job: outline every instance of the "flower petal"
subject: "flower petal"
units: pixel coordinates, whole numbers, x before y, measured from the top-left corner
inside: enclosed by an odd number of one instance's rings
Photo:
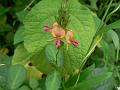
[[[52,27],[51,27],[47,25],[46,25],[42,28],[46,31],[52,30]]]
[[[54,43],[56,46],[60,46],[61,44],[61,39],[60,38],[56,38],[54,41]]]
[[[73,45],[77,47],[79,43],[75,40],[70,40],[70,41]]]
[[[65,35],[65,31],[62,29],[58,29],[60,28],[56,27],[52,29],[52,35],[55,37],[63,38]]]

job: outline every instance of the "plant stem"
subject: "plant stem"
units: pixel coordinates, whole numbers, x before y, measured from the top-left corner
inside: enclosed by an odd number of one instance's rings
[[[86,56],[83,60],[82,64],[80,66],[77,79],[73,87],[74,88],[77,84],[79,80],[81,71],[82,71],[82,69],[88,58],[94,50],[97,45],[101,40],[103,35],[97,40],[97,41],[94,46],[90,49]]]
[[[25,11],[32,5],[35,0],[32,0],[26,7],[24,10]]]
[[[112,15],[113,14],[118,10],[119,10],[120,6],[120,2],[119,5],[111,12],[110,12],[106,18],[105,23],[107,23],[107,22]]]
[[[111,0],[108,6],[102,19],[102,23],[104,21],[106,17],[111,5],[113,1],[114,0]]]

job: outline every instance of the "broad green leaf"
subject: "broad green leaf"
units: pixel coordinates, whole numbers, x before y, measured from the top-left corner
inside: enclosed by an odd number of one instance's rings
[[[0,54],[0,76],[4,76],[6,79],[7,77],[8,70],[11,64],[11,58],[6,55],[5,55],[1,53]]]
[[[33,90],[37,88],[39,85],[39,84],[38,80],[32,77],[30,77],[29,81],[29,85]]]
[[[75,47],[71,45],[70,44],[67,51],[66,47],[64,47],[64,63],[63,61],[65,69],[69,72],[67,73],[75,72],[76,69],[80,68],[80,67],[84,61],[84,59],[86,55],[91,44],[91,43],[96,31],[95,29],[95,25],[93,20],[91,12],[85,7],[80,4],[75,0],[73,1],[74,0],[69,0],[68,7],[69,5],[70,21],[68,27],[69,28],[75,33],[74,36],[74,37],[79,43],[78,47]]]
[[[9,88],[13,90],[13,89],[17,89],[20,85],[22,85],[26,77],[26,72],[25,68],[21,65],[19,64],[15,64],[17,65],[14,65],[9,68],[8,77],[7,84]]]
[[[19,88],[15,90],[31,90],[28,86],[24,85]]]
[[[69,29],[73,31],[74,33],[74,39],[76,39],[79,43],[78,47],[75,47],[71,45],[70,44],[67,51],[66,44],[63,48],[64,52],[63,51],[64,57],[63,63],[64,63],[63,67],[64,71],[67,71],[67,73],[71,73],[73,72],[80,67],[80,65],[84,62],[83,59],[85,57],[90,46],[94,35],[96,31],[95,29],[95,25],[90,11],[85,7],[81,5],[78,1],[74,0],[68,0],[68,7],[67,5],[69,16],[70,14],[70,21],[67,27]],[[43,0],[33,7],[26,17],[25,22],[24,20],[25,29],[24,44],[26,49],[30,52],[34,52],[43,50],[46,46],[52,42],[53,42],[53,38],[50,32],[46,32],[42,29],[44,25],[48,25],[52,26],[55,21],[55,17],[58,13],[58,11],[61,5],[61,1],[63,0]]]
[[[61,81],[61,77],[59,73],[60,72],[55,71],[50,73],[49,73],[46,79],[45,86],[46,84],[46,90],[58,90],[60,87]]]
[[[23,25],[22,27],[21,25],[15,34],[14,37],[14,44],[17,44],[23,41],[24,41],[23,35],[24,29]]]
[[[99,84],[110,77],[112,74],[111,72],[106,72],[104,73],[103,73],[99,75],[98,75],[93,78],[86,80],[85,80],[82,82],[78,83],[78,84],[74,89],[70,88],[67,90],[81,90],[79,89],[84,90],[88,90],[95,85],[98,85]]]
[[[0,86],[4,88],[6,90],[7,90],[7,83],[6,83],[8,75],[8,69],[10,68],[11,62],[11,58],[6,55],[5,55],[1,53],[0,54]],[[2,90],[1,88],[0,90]]]
[[[43,26],[46,25],[50,25],[52,26],[55,21],[55,17],[57,14],[58,10],[61,5],[61,0],[45,0],[41,1],[33,7],[31,11],[30,11],[26,17],[25,22],[24,20],[25,29],[25,33],[24,40],[25,38],[24,42],[25,41],[24,45],[25,43],[25,48],[30,52],[35,52],[33,51],[39,50],[41,51],[45,45],[50,44],[48,43],[52,40],[50,39],[53,39],[52,35],[48,32],[46,32],[43,30]]]

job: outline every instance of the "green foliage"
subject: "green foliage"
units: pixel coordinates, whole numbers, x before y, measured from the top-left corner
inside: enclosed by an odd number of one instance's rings
[[[87,52],[92,41],[94,35],[96,31],[95,32],[95,27],[92,16],[89,10],[83,6],[81,5],[76,1],[69,0],[67,4],[71,6],[68,6],[70,17],[70,21],[67,27],[74,31],[75,35],[75,37],[78,41],[81,44],[76,48],[70,45],[66,51],[66,46],[63,47],[64,53],[64,61],[63,65],[66,71],[67,73],[71,73],[75,71],[75,69],[78,69],[83,61],[83,59],[85,56]],[[60,1],[56,1],[56,0],[52,3],[47,3],[52,1],[48,0],[49,1],[42,1],[36,5],[32,9],[26,17],[25,22],[24,20],[25,30],[25,38],[24,42],[25,48],[30,52],[32,52],[41,51],[44,47],[54,41],[52,39],[53,37],[48,33],[47,33],[42,29],[45,24],[53,26],[52,25],[55,21],[54,17],[57,15],[57,12],[60,7],[60,4],[58,3],[62,3]],[[53,9],[54,5],[53,5],[54,3],[57,7]],[[48,6],[49,8],[49,9],[47,8]],[[87,33],[87,38],[86,36]],[[30,43],[33,42],[35,43]],[[69,72],[67,72],[68,71],[69,69]],[[77,11],[76,9],[77,7]],[[79,17],[78,15],[79,13]],[[76,8],[73,8],[74,7]],[[77,14],[74,14],[75,13]]]
[[[50,73],[49,73],[46,79],[45,86],[46,84],[46,90],[59,90],[61,81],[61,77],[59,73],[60,72],[55,71]]]
[[[119,41],[120,35],[120,0],[0,0],[0,90],[113,90],[120,86],[120,55],[119,51],[120,47]],[[59,25],[58,28],[62,29],[66,32],[64,38],[59,37],[59,35],[55,37],[52,31],[54,30],[45,31],[43,27],[47,25],[54,28],[53,24],[57,21]],[[67,31],[73,31],[74,36],[70,38],[70,43],[72,39],[75,40],[79,43],[77,47],[67,42],[66,43]],[[55,39],[61,39],[61,45],[59,46],[54,45]]]
[[[34,90],[35,89],[39,86],[39,83],[35,78],[31,77],[29,81],[29,83],[30,87]]]
[[[26,72],[25,68],[21,65],[16,65],[18,64],[11,66],[8,73],[8,79],[7,84],[8,86],[11,90],[16,89],[21,85],[22,85],[24,81],[26,76]]]
[[[22,86],[16,90],[31,90],[28,86],[24,85],[25,86]]]
[[[14,36],[14,44],[17,44],[24,41],[23,35],[24,29],[23,25],[22,27],[21,25],[18,30],[16,32]]]
[[[100,75],[94,77],[88,80],[85,80],[77,85],[77,86],[74,87],[74,90],[79,90],[81,88],[83,90],[88,90],[93,86],[98,84],[109,78],[111,75],[111,73],[109,72],[105,73],[104,73]],[[67,89],[70,90],[72,89]],[[87,87],[86,88],[86,86],[87,86]]]

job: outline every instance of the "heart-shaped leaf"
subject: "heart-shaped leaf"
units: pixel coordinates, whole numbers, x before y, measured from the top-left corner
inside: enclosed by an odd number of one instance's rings
[[[96,31],[95,29],[95,25],[93,20],[91,12],[85,7],[82,5],[76,0],[68,0],[67,8],[69,16],[70,16],[70,21],[68,24],[67,28],[72,30],[74,33],[74,37],[79,43],[78,47],[75,47],[71,45],[70,44],[67,51],[66,44],[63,48],[64,53],[63,69],[69,73],[73,72],[81,66],[81,65],[84,61],[83,59],[86,55],[88,51]],[[24,20],[25,29],[24,44],[26,49],[30,52],[34,52],[43,50],[44,48],[52,42],[53,42],[53,38],[50,32],[46,32],[42,29],[44,25],[48,25],[52,26],[55,21],[56,23],[55,16],[59,15],[58,14],[58,10],[60,9],[62,0],[42,0],[44,1],[40,1],[37,5],[35,5],[26,17],[25,22]]]

